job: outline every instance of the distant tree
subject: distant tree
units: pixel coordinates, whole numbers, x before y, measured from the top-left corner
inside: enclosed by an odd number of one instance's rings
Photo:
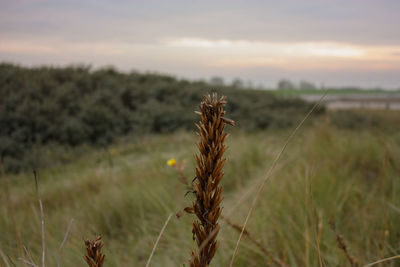
[[[245,87],[244,83],[241,79],[237,78],[236,78],[232,81],[231,85],[232,87],[237,88],[243,88]]]
[[[252,89],[254,88],[254,85],[252,81],[251,80],[247,80],[245,86],[245,88]]]
[[[213,86],[224,86],[224,83],[225,85],[223,78],[221,77],[215,76],[211,78],[209,83]]]
[[[283,79],[278,82],[277,89],[282,90],[291,90],[296,89],[296,88],[295,84],[291,82],[292,81],[285,79]]]
[[[316,85],[312,83],[307,81],[301,80],[303,81],[300,81],[299,85],[299,89],[304,90],[315,90],[318,88],[315,86]]]
[[[6,171],[15,171],[48,162],[45,157],[36,157],[32,151],[40,146],[51,145],[74,146],[85,144],[104,147],[117,138],[128,134],[137,136],[150,133],[164,133],[182,129],[193,129],[193,124],[198,118],[193,111],[206,93],[211,90],[227,96],[229,100],[227,107],[229,115],[242,129],[253,130],[271,127],[286,127],[298,120],[297,116],[309,108],[309,104],[297,99],[281,99],[264,90],[242,90],[245,86],[241,80],[234,82],[238,88],[231,85],[225,86],[222,78],[214,77],[210,82],[179,80],[174,77],[153,73],[140,73],[136,72],[122,73],[110,67],[93,70],[88,66],[71,66],[63,68],[43,67],[27,68],[4,63],[0,63],[0,158],[4,164]],[[292,84],[288,82],[283,88],[293,88]]]

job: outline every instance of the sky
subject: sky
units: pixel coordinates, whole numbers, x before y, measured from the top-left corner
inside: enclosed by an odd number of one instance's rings
[[[245,1],[229,0],[200,1],[154,0],[0,0],[0,61],[15,63],[28,66],[47,65],[63,66],[74,64],[90,65],[96,68],[110,65],[122,71],[158,72],[191,79],[208,79],[214,76],[223,77],[228,83],[236,78],[251,82],[255,85],[275,86],[279,80],[285,78],[297,82],[304,80],[313,82],[318,86],[346,86],[400,88],[400,0],[249,0]]]

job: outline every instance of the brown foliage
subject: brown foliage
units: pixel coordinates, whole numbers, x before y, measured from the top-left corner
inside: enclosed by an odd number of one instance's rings
[[[219,229],[218,220],[221,214],[222,208],[220,205],[222,200],[222,188],[219,184],[224,174],[223,167],[226,160],[223,155],[226,149],[224,142],[227,136],[225,129],[226,124],[234,125],[234,122],[224,117],[225,113],[223,106],[226,104],[225,97],[218,98],[215,92],[212,97],[210,95],[206,95],[200,105],[200,112],[195,112],[201,116],[201,120],[197,126],[199,131],[198,133],[200,140],[197,144],[200,153],[196,157],[196,177],[194,181],[193,187],[196,198],[195,202],[189,207],[185,208],[186,212],[195,214],[198,219],[193,224],[193,238],[196,242],[199,248],[199,253],[192,252],[192,256],[190,263],[190,267],[208,266],[212,259],[217,249],[217,243],[216,239]]]
[[[89,239],[84,240],[87,252],[85,256],[84,255],[85,260],[89,266],[90,267],[102,267],[105,259],[105,255],[101,252],[101,248],[102,248],[104,244],[101,240],[101,236],[97,236],[95,240],[87,240]]]

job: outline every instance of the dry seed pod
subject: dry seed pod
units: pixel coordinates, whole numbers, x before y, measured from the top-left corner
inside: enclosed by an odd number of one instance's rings
[[[223,108],[226,103],[225,97],[218,98],[215,92],[212,97],[210,95],[206,95],[200,105],[200,112],[198,113],[201,117],[198,127],[200,140],[197,144],[200,153],[196,157],[196,178],[193,184],[193,187],[196,199],[190,207],[185,208],[186,212],[195,214],[198,219],[193,224],[193,238],[196,242],[199,249],[197,253],[192,251],[192,257],[189,263],[191,267],[200,267],[208,266],[212,259],[217,249],[217,243],[216,239],[219,229],[218,220],[220,216],[222,209],[220,205],[222,200],[222,188],[219,184],[224,174],[223,167],[226,160],[222,157],[226,149],[224,142],[227,136],[225,129],[226,124],[234,125],[233,121],[224,117],[225,113]]]
[[[102,248],[104,244],[101,240],[101,236],[97,236],[95,240],[91,240],[85,239],[84,241],[86,248],[87,252],[85,256],[84,255],[85,260],[89,266],[90,267],[102,267],[105,259],[105,255],[101,253],[101,248]]]

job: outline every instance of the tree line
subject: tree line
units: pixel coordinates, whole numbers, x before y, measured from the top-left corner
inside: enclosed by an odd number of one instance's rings
[[[53,67],[36,67],[30,68],[2,62],[0,66],[0,154],[2,162],[11,170],[21,168],[19,163],[32,146],[42,146],[50,143],[71,146],[86,144],[97,146],[105,146],[118,137],[128,135],[142,135],[148,133],[168,133],[179,129],[194,130],[193,123],[198,120],[194,111],[198,106],[204,94],[211,91],[226,95],[228,99],[227,112],[230,118],[234,120],[240,129],[252,131],[269,128],[281,128],[292,126],[310,109],[310,104],[296,98],[280,98],[268,92],[261,90],[242,89],[231,85],[222,85],[216,88],[204,81],[190,81],[156,73],[141,73],[137,72],[123,73],[111,68],[94,70],[87,66]]]

